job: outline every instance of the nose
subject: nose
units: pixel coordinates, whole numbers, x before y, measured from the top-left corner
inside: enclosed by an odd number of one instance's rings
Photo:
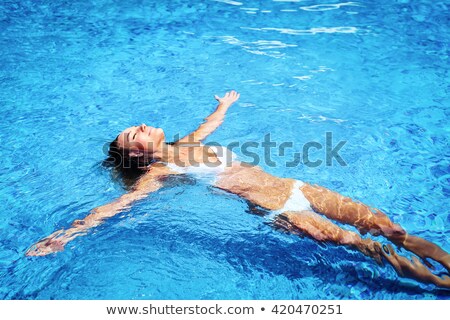
[[[147,127],[145,124],[141,124],[140,127],[141,131],[144,132]]]

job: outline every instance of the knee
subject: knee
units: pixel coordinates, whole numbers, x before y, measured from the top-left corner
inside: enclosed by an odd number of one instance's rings
[[[358,243],[360,239],[360,236],[354,232],[348,231],[346,232],[344,232],[344,233],[339,240],[339,243],[345,245],[349,245]]]
[[[377,209],[371,209],[373,214],[373,218],[372,223],[368,230],[372,235],[382,235],[386,237],[401,236],[406,234],[406,231],[399,225],[392,222],[386,214]]]
[[[400,236],[406,235],[406,232],[400,225],[392,223],[391,224],[387,226],[383,225],[380,225],[380,229],[383,235],[387,237],[391,237]]]

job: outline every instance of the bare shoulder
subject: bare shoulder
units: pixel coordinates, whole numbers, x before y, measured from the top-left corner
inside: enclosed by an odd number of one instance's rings
[[[161,162],[158,162],[151,165],[150,169],[148,169],[144,176],[151,177],[156,178],[154,177],[163,176],[176,174],[180,174],[178,172],[174,171],[171,169],[165,164]]]
[[[135,190],[150,190],[157,189],[162,187],[162,178],[163,178],[169,175],[179,174],[168,167],[163,163],[155,163],[142,175],[136,183],[134,187]]]

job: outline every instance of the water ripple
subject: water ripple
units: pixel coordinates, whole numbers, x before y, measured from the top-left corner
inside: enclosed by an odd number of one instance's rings
[[[346,3],[328,4],[321,4],[309,6],[303,6],[299,8],[303,10],[306,11],[326,11],[340,9],[341,7],[348,6],[362,6],[358,3],[354,2],[344,2]]]
[[[214,0],[212,1],[219,2],[232,5],[236,6],[240,6],[244,4],[243,3],[235,1],[229,0]]]
[[[266,27],[262,28],[246,27],[240,27],[244,29],[259,31],[276,31],[282,34],[299,35],[312,35],[324,33],[332,34],[334,33],[355,34],[358,30],[358,28],[350,26],[341,26],[339,27],[322,27],[306,29],[296,29],[282,28]]]
[[[215,105],[211,95],[235,88],[242,93],[240,101],[230,110],[226,122],[211,138],[221,143],[259,141],[269,132],[276,141],[293,141],[295,146],[287,159],[307,141],[325,142],[325,132],[333,131],[333,141],[348,141],[342,151],[348,167],[332,166],[287,168],[280,161],[275,168],[262,164],[266,171],[281,176],[297,178],[323,185],[382,210],[411,233],[437,243],[449,252],[450,155],[447,45],[449,41],[447,8],[442,1],[366,1],[357,7],[357,2],[284,0],[264,1],[135,1],[143,4],[104,0],[70,2],[0,1],[0,60],[5,62],[0,69],[0,107],[3,115],[0,124],[1,159],[0,199],[4,209],[0,217],[0,298],[17,299],[315,299],[393,299],[448,298],[448,293],[424,291],[422,284],[401,281],[392,268],[380,268],[365,256],[343,249],[275,231],[235,196],[197,183],[190,179],[173,178],[163,189],[69,244],[65,251],[49,257],[24,257],[24,251],[35,241],[87,214],[91,208],[109,202],[124,193],[122,185],[98,164],[105,156],[101,146],[125,127],[144,121],[165,129],[168,137],[194,130]]]
[[[297,44],[287,44],[278,40],[259,40],[251,42],[242,41],[237,38],[233,36],[223,36],[219,37],[216,37],[222,39],[222,41],[229,44],[238,46],[242,48],[246,51],[253,54],[261,55],[265,55],[276,58],[284,57],[284,54],[279,51],[273,51],[273,49],[281,49],[293,47],[297,47]]]

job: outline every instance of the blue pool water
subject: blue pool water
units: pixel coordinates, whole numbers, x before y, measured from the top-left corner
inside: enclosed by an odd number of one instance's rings
[[[247,204],[238,198],[189,179],[172,180],[167,187],[68,245],[64,252],[36,259],[23,256],[30,244],[86,215],[90,209],[113,200],[126,191],[100,163],[105,157],[103,146],[127,126],[143,123],[164,128],[168,138],[192,131],[215,107],[213,96],[234,88],[241,93],[241,100],[231,108],[223,126],[209,138],[224,145],[234,142],[261,141],[267,132],[275,142],[294,142],[283,156],[271,151],[277,165],[259,164],[270,173],[320,184],[379,208],[412,233],[436,242],[449,252],[450,158],[448,119],[450,115],[448,46],[450,39],[448,4],[444,1],[379,1],[337,2],[333,0],[224,1],[52,1],[48,0],[0,2],[0,135],[1,177],[0,202],[0,297],[4,299],[430,299],[448,299],[449,292],[398,277],[391,267],[381,268],[361,254],[274,230],[263,217],[251,213]],[[333,132],[333,141],[347,140],[340,153],[348,165],[309,167],[301,165],[288,169],[284,164],[309,141],[325,142],[325,132]],[[312,157],[319,160],[324,155],[319,149]]]

